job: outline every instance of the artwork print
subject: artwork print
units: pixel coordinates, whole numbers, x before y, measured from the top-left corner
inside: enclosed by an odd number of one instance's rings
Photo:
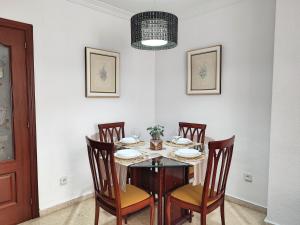
[[[111,52],[98,49],[86,48],[86,97],[119,97],[119,53]]]
[[[220,82],[221,74],[221,46],[210,47],[210,48],[194,50],[188,52],[188,63],[187,86],[187,94],[220,94],[221,92],[220,86],[221,86]]]

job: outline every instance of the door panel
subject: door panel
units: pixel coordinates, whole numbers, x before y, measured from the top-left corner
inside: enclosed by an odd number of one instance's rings
[[[7,174],[3,174],[0,178],[0,185],[1,189],[0,196],[0,209],[8,207],[17,203],[16,200],[16,174],[14,173],[11,173]]]
[[[31,204],[31,187],[30,164],[29,134],[28,123],[29,114],[28,109],[27,86],[26,58],[25,41],[25,31],[0,26],[0,91],[1,95],[0,100],[0,191],[0,225],[7,225],[16,224],[29,219],[32,217]]]
[[[11,90],[11,86],[10,63],[10,48],[0,44],[0,161],[10,160],[14,159],[14,152],[12,138],[12,117]]]

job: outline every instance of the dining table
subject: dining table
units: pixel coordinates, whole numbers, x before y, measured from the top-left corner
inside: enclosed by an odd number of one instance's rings
[[[130,174],[130,183],[154,195],[157,202],[157,224],[160,225],[166,224],[164,207],[167,194],[179,187],[189,183],[194,185],[203,184],[204,181],[207,163],[206,146],[193,142],[184,145],[180,144],[176,144],[171,141],[164,141],[162,150],[150,150],[150,143],[145,141],[138,141],[135,143],[127,144],[117,141],[115,144],[117,150],[132,149],[136,150],[140,153],[138,157],[129,159],[118,158],[116,153],[115,155],[116,169],[121,190],[126,191],[126,185],[128,182],[128,174]],[[190,219],[191,219],[191,214],[186,210],[174,207],[171,214],[171,224],[174,225],[181,224]],[[196,157],[188,158],[184,157],[180,157],[175,153],[179,149],[191,149],[191,148],[199,150],[200,154]],[[189,179],[190,167],[192,169],[194,175],[193,179]]]

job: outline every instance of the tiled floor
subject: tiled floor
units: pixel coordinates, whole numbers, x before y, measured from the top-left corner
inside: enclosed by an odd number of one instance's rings
[[[23,223],[21,225],[93,225],[94,217],[94,199],[90,199],[83,202],[64,209],[43,217]],[[264,225],[265,214],[243,207],[239,205],[228,202],[225,203],[226,225]],[[149,214],[148,210],[145,210],[128,218],[128,225],[144,225],[149,224]],[[100,220],[99,225],[115,225],[116,223],[115,217],[107,213],[103,210],[100,210]],[[220,225],[220,214],[219,210],[216,210],[208,216],[207,223],[209,225]],[[200,224],[199,214],[195,213],[192,224]],[[191,224],[187,222],[186,224]]]

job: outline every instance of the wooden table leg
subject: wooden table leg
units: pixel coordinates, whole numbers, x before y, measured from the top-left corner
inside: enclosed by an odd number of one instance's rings
[[[164,174],[164,168],[158,168],[159,183],[158,198],[158,223],[156,224],[160,225],[163,225],[163,194]]]
[[[188,174],[188,167],[184,167],[186,168],[177,168],[165,169],[164,174],[164,187],[166,188],[165,193],[166,191],[165,195],[169,192],[174,190],[179,187],[189,183]],[[176,206],[173,206],[171,212],[172,210],[171,217],[171,224],[174,225],[179,225],[185,223],[189,218],[189,211],[185,209],[182,209]],[[164,221],[165,221],[166,224],[166,218]],[[165,203],[166,205],[166,201],[165,199]],[[165,214],[166,216],[166,211]]]
[[[134,168],[131,170],[132,180],[132,184],[137,186],[141,188],[154,195],[156,194],[158,198],[157,199],[158,206],[157,209],[157,225],[164,225],[165,221],[164,198],[167,193],[183,185],[188,183],[188,167],[184,168],[161,168]],[[182,224],[189,219],[189,215],[188,210],[177,208],[172,208],[172,224]]]

